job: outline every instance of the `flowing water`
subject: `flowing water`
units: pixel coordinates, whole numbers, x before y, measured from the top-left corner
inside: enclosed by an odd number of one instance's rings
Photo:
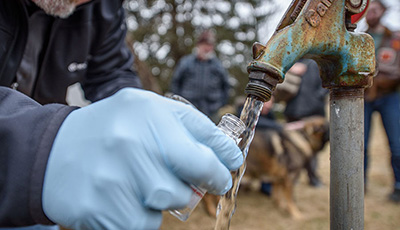
[[[232,172],[233,184],[232,188],[225,195],[221,197],[217,210],[217,216],[216,225],[214,230],[229,230],[230,221],[235,210],[236,206],[236,201],[237,193],[239,188],[240,182],[245,171],[246,163],[245,163],[236,171]],[[247,155],[250,144],[254,136],[255,129],[263,104],[263,102],[254,97],[250,96],[246,98],[246,100],[243,109],[241,113],[240,118],[245,124],[246,128],[242,135],[242,139],[239,144],[239,148],[240,148],[244,157],[248,156]]]

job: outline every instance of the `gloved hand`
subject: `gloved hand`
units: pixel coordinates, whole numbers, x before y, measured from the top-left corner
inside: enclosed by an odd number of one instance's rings
[[[75,229],[157,229],[161,224],[162,216],[160,210],[183,208],[189,201],[192,191],[188,184],[193,184],[206,189],[211,193],[222,194],[228,191],[232,184],[230,170],[237,169],[243,162],[242,154],[234,142],[224,134],[205,116],[190,106],[143,90],[127,88],[106,99],[74,111],[65,119],[55,139],[49,158],[46,170],[43,189],[43,210],[50,220],[65,227]]]

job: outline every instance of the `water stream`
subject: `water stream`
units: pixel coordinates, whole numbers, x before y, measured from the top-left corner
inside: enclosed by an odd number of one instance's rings
[[[234,213],[236,206],[236,200],[237,194],[241,180],[246,168],[246,162],[236,171],[232,172],[233,184],[232,188],[223,196],[221,198],[217,208],[217,217],[216,224],[214,230],[228,230],[232,216]],[[250,144],[254,136],[256,124],[257,124],[260,113],[263,106],[263,102],[252,96],[246,97],[246,100],[243,109],[241,113],[240,118],[245,124],[246,128],[241,137],[242,139],[238,145],[241,150],[244,157],[248,156],[247,155]]]

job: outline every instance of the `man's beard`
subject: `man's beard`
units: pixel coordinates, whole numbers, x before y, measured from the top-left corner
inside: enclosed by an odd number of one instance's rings
[[[66,18],[72,14],[76,7],[75,1],[73,0],[32,0],[33,2],[41,8],[48,14],[54,16],[56,16],[62,18]]]

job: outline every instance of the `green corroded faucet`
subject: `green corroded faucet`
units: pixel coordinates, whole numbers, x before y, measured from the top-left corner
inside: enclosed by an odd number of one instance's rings
[[[375,52],[373,38],[367,34],[354,32],[355,25],[351,23],[351,16],[365,11],[368,4],[368,0],[293,0],[272,37],[265,46],[258,43],[253,44],[253,60],[247,67],[250,80],[246,88],[246,94],[258,97],[264,101],[268,101],[277,83],[283,82],[285,74],[295,62],[302,58],[309,58],[315,60],[319,65],[323,86],[327,88],[344,87],[365,87],[370,86],[375,70]]]

